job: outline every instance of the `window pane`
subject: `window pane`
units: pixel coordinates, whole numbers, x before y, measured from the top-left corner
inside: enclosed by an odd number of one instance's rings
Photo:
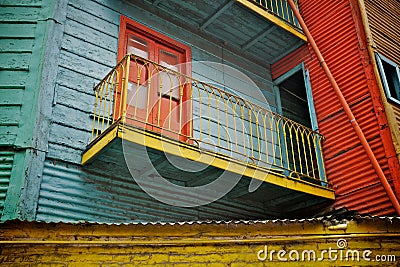
[[[383,60],[382,59],[382,64],[383,68],[386,78],[387,83],[389,88],[387,88],[390,93],[390,96],[398,100],[400,100],[400,93],[399,76],[398,78],[396,67],[395,67],[388,63]]]
[[[171,90],[172,92],[172,98],[179,99],[179,90],[180,92],[179,83],[179,78],[174,73],[170,72],[163,72],[163,71],[159,73],[160,77],[159,76],[160,82],[160,88],[159,92],[164,96],[171,97]],[[178,64],[179,62],[178,55],[169,52],[164,50],[160,50],[160,58],[159,60],[161,65],[169,69],[174,71],[179,72]]]
[[[131,53],[144,58],[148,59],[148,42],[141,38],[130,34],[128,35],[127,52],[127,53]]]
[[[145,85],[138,85],[137,83],[129,82],[128,89],[128,97],[127,101],[128,105],[132,107],[136,107],[140,109],[145,109],[147,105],[148,87]]]

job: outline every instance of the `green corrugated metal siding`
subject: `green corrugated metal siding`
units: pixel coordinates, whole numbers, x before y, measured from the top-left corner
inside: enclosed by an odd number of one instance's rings
[[[125,174],[126,171],[118,170],[116,174],[112,175],[112,170],[104,163],[100,164],[105,166],[96,170],[86,171],[82,169],[80,165],[47,160],[45,166],[38,207],[37,221],[67,221],[71,222],[82,221],[91,221],[113,223],[117,223],[136,221],[163,221],[216,219],[221,220],[244,218],[265,218],[266,210],[261,203],[257,203],[250,200],[244,200],[238,201],[228,196],[207,205],[193,208],[185,208],[172,206],[160,202],[145,193],[140,187],[130,176]],[[180,198],[174,192],[170,192],[170,199],[176,199]]]
[[[3,212],[6,195],[10,180],[13,162],[14,156],[14,152],[9,151],[9,152],[5,151],[1,151],[3,152],[0,152],[0,214],[4,213]]]

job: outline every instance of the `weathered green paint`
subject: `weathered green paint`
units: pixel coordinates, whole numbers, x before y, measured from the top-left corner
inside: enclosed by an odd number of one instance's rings
[[[64,28],[66,16],[66,9],[68,0],[57,0],[51,11],[51,23],[47,25],[47,34],[44,54],[42,59],[43,63],[43,73],[40,77],[39,86],[40,90],[38,95],[37,110],[35,116],[35,121],[32,138],[32,142],[35,146],[35,153],[31,153],[29,159],[27,167],[27,176],[20,196],[19,207],[19,217],[34,221],[36,213],[40,186],[42,180],[45,157],[48,150],[48,139],[51,121],[52,121],[52,107],[54,103],[55,91],[55,87],[58,71],[59,54]]]
[[[2,183],[1,190],[7,192],[4,201],[4,209],[2,215],[2,220],[17,218],[20,213],[21,192],[28,185],[32,184],[29,180],[32,165],[31,161],[37,155],[41,153],[42,148],[38,147],[38,143],[34,140],[37,110],[40,105],[39,100],[43,75],[44,60],[48,37],[49,27],[56,22],[51,19],[56,1],[50,0],[32,0],[16,1],[2,0],[0,4],[0,71],[0,151],[8,151],[8,156],[13,158],[12,169],[9,178],[9,185]]]
[[[11,174],[14,158],[14,152],[12,151],[0,151],[0,214],[3,212],[4,204],[8,187],[10,180]]]
[[[319,131],[317,119],[312,92],[311,82],[310,81],[309,70],[305,68],[304,63],[302,65],[306,91],[309,110],[312,128],[315,131]],[[321,146],[319,141],[318,143],[317,141],[316,147],[315,147],[318,166],[324,166],[324,161],[322,155],[323,154],[318,152],[323,150]],[[319,175],[321,180],[326,182],[327,180],[325,169],[324,167],[320,167],[319,170]]]
[[[310,115],[310,117],[312,128],[314,131],[318,131],[318,125],[316,113],[314,105],[313,95],[312,94],[312,90],[309,73],[309,70],[305,69],[304,64],[302,64],[303,72],[303,74],[305,85],[307,97],[308,106]]]
[[[29,159],[29,153],[30,149],[24,149],[20,151],[14,151],[14,162],[13,162],[9,185],[7,190],[6,197],[4,203],[4,207],[1,220],[8,220],[13,219],[18,217],[18,209],[19,199],[26,175],[26,170],[27,172],[26,166]]]

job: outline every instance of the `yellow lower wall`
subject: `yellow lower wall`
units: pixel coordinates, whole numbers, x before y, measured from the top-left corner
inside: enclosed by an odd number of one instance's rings
[[[267,266],[273,261],[274,266],[400,266],[400,219],[357,218],[346,222],[342,222],[318,219],[302,221],[230,222],[226,223],[159,224],[103,225],[95,224],[33,223],[12,221],[0,224],[0,266],[222,266]],[[387,258],[386,262],[378,261],[377,255]],[[268,251],[266,259],[262,261],[265,256],[264,250]],[[299,261],[289,261],[291,256]],[[317,254],[313,259],[312,250]],[[281,249],[281,257],[280,261],[278,253]],[[361,256],[357,260],[357,252]]]

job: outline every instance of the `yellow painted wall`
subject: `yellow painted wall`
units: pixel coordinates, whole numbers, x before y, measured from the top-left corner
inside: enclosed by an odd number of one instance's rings
[[[287,253],[281,257],[289,259],[288,253],[295,249],[299,254],[299,261],[293,262],[280,261],[277,254],[273,253],[273,266],[395,266],[400,263],[400,219],[357,218],[346,223],[338,225],[339,230],[332,229],[332,222],[324,220],[300,221],[282,221],[223,223],[144,225],[139,224],[121,225],[33,223],[12,221],[0,224],[0,266],[199,266],[266,266],[271,264],[269,257],[264,261],[258,260],[257,254],[267,246],[268,252],[283,250]],[[301,257],[305,250],[314,250],[318,259],[324,249],[329,251],[329,247],[337,252],[332,251],[332,257],[337,256],[338,260],[330,261],[327,252],[323,260],[309,261],[306,253],[304,262]],[[396,257],[396,262],[382,262],[372,261],[377,254]],[[360,260],[355,259],[346,260],[346,254],[351,255],[348,250],[357,250],[360,254]],[[346,239],[347,246],[338,251],[337,239]],[[371,261],[363,260],[362,253],[367,250],[371,250],[371,255],[367,255]],[[296,257],[296,253],[292,252],[291,256]],[[262,258],[264,253],[259,253]]]

